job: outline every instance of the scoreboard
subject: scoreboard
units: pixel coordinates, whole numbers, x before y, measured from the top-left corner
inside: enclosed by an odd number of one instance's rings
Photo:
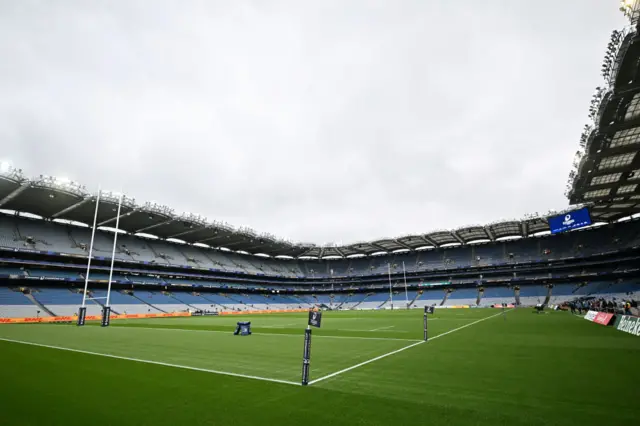
[[[551,233],[554,234],[563,232],[591,225],[592,223],[589,211],[587,207],[549,218],[548,221]]]

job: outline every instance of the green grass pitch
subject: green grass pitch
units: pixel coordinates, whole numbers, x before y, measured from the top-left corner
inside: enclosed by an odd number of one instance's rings
[[[282,314],[113,321],[111,327],[42,324],[0,325],[0,425],[275,425],[399,425],[422,424],[465,425],[599,425],[636,423],[640,412],[640,373],[637,367],[640,356],[640,338],[559,311],[538,315],[525,308],[509,311],[504,318],[500,311],[488,309],[440,310],[428,318],[430,341],[422,344],[422,312],[418,310],[339,312],[325,312],[322,329],[313,329],[311,386],[300,386],[304,330],[307,314]],[[232,336],[235,321],[252,320],[253,336]]]

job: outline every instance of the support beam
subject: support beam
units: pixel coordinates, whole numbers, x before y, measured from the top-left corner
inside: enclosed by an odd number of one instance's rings
[[[377,249],[381,252],[389,253],[389,250],[377,244],[373,243],[369,243],[367,244]]]
[[[173,235],[167,238],[174,238],[185,235],[190,233],[197,232],[201,231],[207,228],[207,226],[203,226],[203,227],[192,228],[187,230],[188,231],[181,232],[177,234]]]
[[[89,201],[93,201],[93,197],[88,197],[76,203],[71,206],[64,209],[56,213],[50,218],[55,219],[56,219],[63,215],[67,214],[69,212],[74,210],[82,205],[83,205],[89,202]]]
[[[17,188],[4,198],[0,201],[0,207],[4,205],[8,202],[13,199],[19,195],[24,191],[30,187],[30,183],[25,183],[23,184]]]
[[[148,230],[150,230],[170,223],[174,221],[174,219],[169,219],[169,220],[156,224],[148,226],[144,228],[139,229],[134,231],[134,233],[138,233],[145,232]]]
[[[437,248],[439,247],[439,244],[426,235],[421,236],[421,237],[424,241],[430,245]]]
[[[491,229],[490,226],[486,226],[482,229],[484,229],[488,236],[491,241],[495,241],[495,238]]]
[[[197,241],[196,243],[205,243],[209,241],[211,241],[219,239],[222,239],[226,236],[222,235],[219,235],[215,234],[217,235]]]
[[[395,242],[405,248],[411,250],[409,251],[413,251],[413,249],[409,246],[402,242],[398,240],[392,240]]]
[[[135,213],[140,211],[139,209],[135,209],[131,211],[126,213],[119,216],[116,214],[115,216],[100,223],[96,226],[100,227],[104,226],[111,222],[127,217]]]
[[[450,234],[459,242],[464,245],[465,243],[462,239],[457,233],[456,231],[450,231]]]

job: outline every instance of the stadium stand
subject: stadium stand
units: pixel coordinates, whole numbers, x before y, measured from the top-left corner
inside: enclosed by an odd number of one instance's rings
[[[482,295],[480,306],[489,306],[507,304],[514,304],[515,300],[514,289],[507,287],[485,287]]]
[[[444,308],[458,305],[481,306],[518,302],[523,306],[545,303],[558,304],[580,298],[622,299],[637,296],[640,275],[640,220],[635,219],[561,234],[531,236],[549,228],[546,219],[540,217],[454,231],[439,231],[420,237],[424,249],[414,250],[420,243],[409,237],[397,239],[413,250],[368,256],[383,249],[392,250],[393,240],[364,243],[339,249],[293,246],[280,242],[253,241],[271,250],[280,249],[288,253],[295,249],[294,258],[265,257],[161,239],[144,238],[131,234],[120,234],[116,248],[111,306],[114,313],[142,313],[268,309],[294,309],[316,307],[332,309],[387,309],[391,307],[388,289],[391,272],[394,309],[407,305],[403,279],[406,275],[410,308],[435,305]],[[90,228],[12,215],[1,215],[0,220],[0,284],[4,297],[0,304],[0,316],[75,315],[82,299],[78,287],[85,281],[86,261],[91,235]],[[90,293],[87,302],[88,314],[97,315],[105,302],[113,233],[97,230],[94,245],[95,258],[88,280]],[[204,229],[202,235],[184,241],[215,240],[221,232],[225,239],[244,238],[222,226]],[[525,238],[495,242],[501,232]],[[295,256],[314,254],[336,256],[329,260]],[[181,235],[180,228],[174,227],[170,232]],[[160,226],[163,221],[139,227]],[[9,289],[24,288],[26,294]],[[344,257],[354,253],[361,257]],[[477,239],[485,242],[468,244]],[[455,243],[455,247],[440,247]]]
[[[457,289],[451,292],[449,296],[443,306],[468,305],[476,305],[478,294],[478,290],[474,288],[469,289]]]
[[[391,274],[401,273],[403,261],[407,272],[439,270],[481,266],[583,257],[614,250],[636,247],[640,244],[640,226],[634,221],[628,224],[619,224],[614,227],[606,226],[591,230],[505,242],[494,242],[465,246],[360,259],[318,260],[290,260],[271,258],[262,258],[158,240],[150,240],[128,235],[120,235],[116,252],[116,259],[129,262],[134,261],[150,264],[218,270],[268,276],[326,278],[333,276],[366,276],[387,274],[391,263]],[[2,217],[0,229],[0,245],[8,249],[29,247],[40,250],[86,256],[90,238],[90,229],[68,226],[45,221],[15,217]],[[98,230],[94,244],[95,255],[109,258],[112,248],[112,234]]]
[[[46,313],[40,312],[40,308],[36,305],[20,291],[15,290],[4,287],[0,287],[0,317],[10,318],[11,317],[36,317],[41,315],[44,316],[48,316]]]

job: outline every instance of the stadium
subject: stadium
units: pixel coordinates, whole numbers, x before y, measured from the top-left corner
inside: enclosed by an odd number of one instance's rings
[[[430,422],[441,424],[614,424],[638,420],[637,361],[640,351],[637,302],[640,298],[640,64],[639,3],[625,1],[620,8],[631,24],[612,33],[601,72],[605,81],[595,92],[567,185],[568,209],[523,218],[344,245],[320,245],[295,242],[191,214],[176,214],[181,208],[136,200],[125,194],[89,190],[81,184],[44,175],[31,177],[5,162],[0,169],[0,390],[0,425],[77,424],[354,424],[379,425]],[[241,323],[251,323],[250,330],[239,337]],[[321,322],[310,324],[313,313],[321,313]]]

